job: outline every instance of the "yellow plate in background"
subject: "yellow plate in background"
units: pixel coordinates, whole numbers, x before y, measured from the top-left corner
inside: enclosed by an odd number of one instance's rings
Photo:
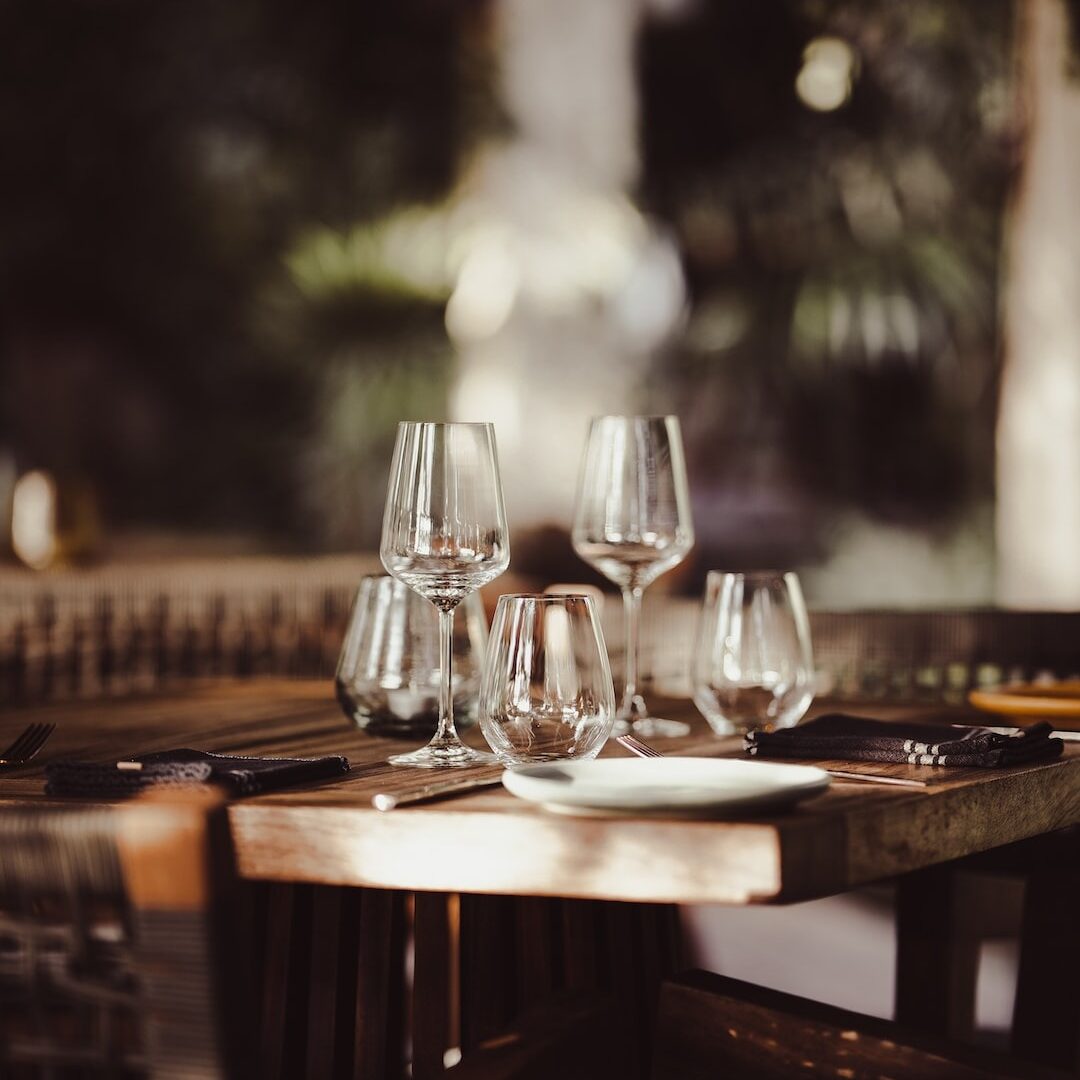
[[[968,699],[971,705],[981,710],[1022,720],[1051,720],[1059,727],[1073,729],[1080,728],[1080,679],[1050,683],[1027,683],[1007,685],[994,690],[973,690],[969,692]]]

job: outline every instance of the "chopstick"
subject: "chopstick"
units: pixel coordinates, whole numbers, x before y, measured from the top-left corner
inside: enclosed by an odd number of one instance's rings
[[[868,774],[830,769],[823,769],[831,776],[845,780],[901,786],[923,788],[928,786],[928,781],[907,777],[898,777],[880,774]]]
[[[387,812],[400,807],[433,800],[453,797],[478,788],[501,784],[502,773],[496,776],[473,776],[435,782],[404,792],[378,792],[371,798],[372,806],[378,811]]]

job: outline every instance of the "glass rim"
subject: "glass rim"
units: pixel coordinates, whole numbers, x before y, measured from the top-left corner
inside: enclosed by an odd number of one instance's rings
[[[532,600],[553,603],[569,600],[583,600],[592,602],[593,598],[590,594],[584,593],[523,593],[502,593],[498,598],[499,604],[504,600]]]
[[[495,421],[436,421],[414,420],[401,420],[397,423],[399,428],[406,427],[465,427],[494,428]]]
[[[679,420],[678,414],[672,413],[665,413],[663,414],[599,414],[590,417],[590,423],[594,423],[606,420],[633,420],[658,421]]]
[[[724,570],[712,569],[707,572],[707,579],[715,577],[736,577],[746,579],[768,579],[783,578],[789,575],[798,575],[795,570],[768,569],[756,570]]]

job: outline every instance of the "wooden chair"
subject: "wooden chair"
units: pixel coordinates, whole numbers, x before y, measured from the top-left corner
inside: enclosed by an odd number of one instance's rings
[[[794,1077],[834,1076],[851,1079],[887,1076],[895,1080],[972,1080],[991,1077],[1060,1078],[1067,1074],[909,1030],[893,1024],[708,973],[693,972],[664,983],[661,991],[651,1080],[710,1080],[728,1076],[746,1080],[790,1080]]]
[[[1020,958],[1010,1037],[1011,1053],[1019,1059],[1080,1074],[1080,929],[1076,923],[1080,904],[1080,829],[1067,829],[974,856],[960,863],[928,868],[900,879],[897,884],[897,972],[896,1015],[905,1025],[934,1034],[968,1040],[972,1037],[979,945],[989,937],[1011,937],[1019,940]],[[1020,904],[1010,902],[1017,891],[1019,885]]]
[[[5,1077],[103,1076],[216,1079],[253,1076],[251,1027],[244,985],[246,964],[231,924],[231,863],[219,798],[202,792],[185,791],[143,799],[122,808],[8,808],[0,817],[0,1068]]]
[[[144,693],[191,678],[214,677],[252,678],[262,676],[331,678],[344,635],[349,608],[359,577],[374,568],[363,558],[312,570],[299,560],[237,561],[200,573],[189,566],[165,567],[156,572],[67,572],[48,583],[32,577],[0,581],[0,705],[17,705],[45,701]]]

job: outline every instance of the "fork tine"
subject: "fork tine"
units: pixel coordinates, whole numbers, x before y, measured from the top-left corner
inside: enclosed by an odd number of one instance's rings
[[[21,752],[22,748],[28,737],[37,726],[33,724],[22,730],[18,736],[13,741],[0,755],[0,759],[7,760],[15,760]]]
[[[32,745],[24,748],[23,755],[23,761],[26,762],[32,759],[40,751],[55,729],[55,725],[51,724],[39,724],[37,732],[33,740]]]
[[[662,757],[661,753],[656,750],[652,747],[642,742],[630,734],[625,734],[616,737],[615,741],[634,754],[640,757],[647,758],[653,758]]]
[[[33,757],[41,748],[55,729],[55,725],[49,724],[30,724],[0,756],[0,759],[13,764],[23,763]]]

